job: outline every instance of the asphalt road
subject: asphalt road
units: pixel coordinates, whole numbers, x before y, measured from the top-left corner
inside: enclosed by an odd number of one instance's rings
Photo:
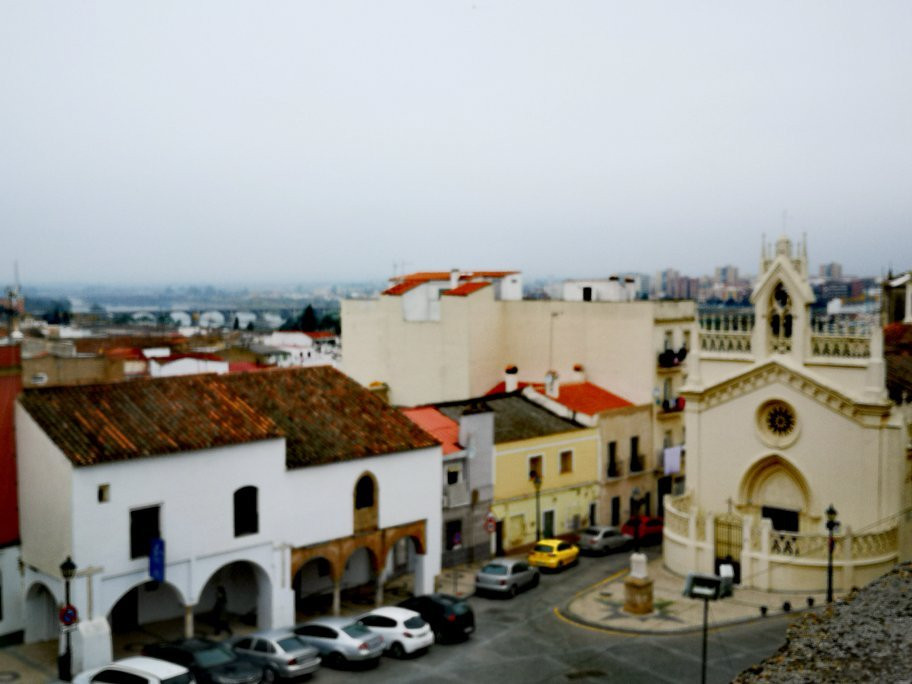
[[[556,615],[553,608],[564,605],[575,594],[625,566],[628,561],[627,553],[601,558],[583,558],[578,566],[556,575],[543,575],[540,586],[511,599],[470,598],[476,618],[476,631],[466,643],[434,645],[427,654],[402,661],[384,657],[375,669],[338,671],[322,667],[315,680],[321,682],[386,682],[521,683],[591,681],[616,682],[700,682],[702,634],[639,636],[602,631],[571,624]],[[715,630],[709,633],[707,682],[727,682],[744,669],[775,652],[784,641],[788,617],[773,617],[747,624]]]

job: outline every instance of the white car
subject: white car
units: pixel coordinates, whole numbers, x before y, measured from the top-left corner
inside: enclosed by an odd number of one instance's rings
[[[384,649],[394,656],[399,658],[429,648],[434,642],[434,635],[432,629],[417,612],[399,607],[379,607],[359,617],[358,622],[372,631],[382,635],[384,640]]]
[[[196,684],[193,676],[185,667],[155,658],[139,656],[122,659],[105,666],[82,672],[73,679],[73,684],[109,683],[154,684]]]

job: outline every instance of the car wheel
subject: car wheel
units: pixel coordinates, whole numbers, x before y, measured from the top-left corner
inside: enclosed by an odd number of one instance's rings
[[[393,657],[401,659],[405,656],[405,651],[401,643],[395,641],[390,648],[390,652]]]
[[[263,671],[263,682],[275,682],[277,678],[277,674],[272,668],[266,667]]]
[[[508,591],[509,595],[511,598],[515,598],[518,592],[517,585],[513,584],[514,585],[511,585]]]
[[[338,668],[342,667],[345,661],[344,657],[340,653],[336,652],[332,652],[327,656],[326,661],[329,666],[334,668]]]
[[[539,575],[535,574],[530,584],[531,587],[537,587],[539,583],[540,579]]]

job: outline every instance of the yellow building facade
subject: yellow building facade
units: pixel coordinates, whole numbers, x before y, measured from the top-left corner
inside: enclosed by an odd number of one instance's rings
[[[597,428],[586,428],[546,436],[497,444],[495,448],[495,477],[492,510],[497,520],[501,522],[500,545],[505,552],[536,542],[536,488],[530,473],[540,473],[541,485],[539,494],[541,539],[571,533],[595,520],[600,491],[598,479],[599,467],[600,440]]]

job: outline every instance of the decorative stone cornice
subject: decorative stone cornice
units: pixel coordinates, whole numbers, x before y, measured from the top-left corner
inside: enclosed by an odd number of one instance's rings
[[[785,365],[776,360],[771,360],[744,372],[702,390],[693,388],[681,393],[687,401],[687,409],[701,411],[709,409],[776,382],[785,384],[802,394],[860,424],[870,426],[878,424],[890,416],[890,404],[886,402],[866,402],[857,400],[824,384],[818,380]]]

